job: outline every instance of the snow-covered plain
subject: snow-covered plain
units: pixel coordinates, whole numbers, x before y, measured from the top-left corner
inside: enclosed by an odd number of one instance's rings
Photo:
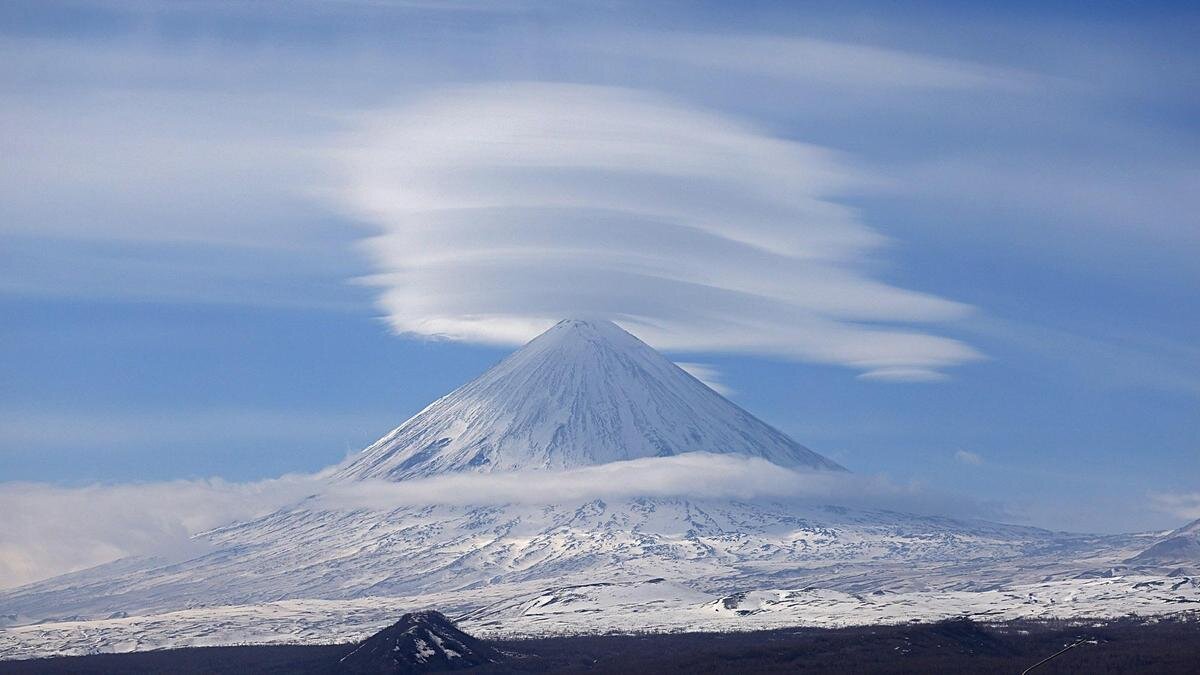
[[[1200,616],[1200,577],[1130,576],[1053,581],[1016,585],[1004,590],[852,593],[816,588],[747,591],[726,596],[707,595],[670,582],[653,580],[620,584],[567,585],[535,589],[533,584],[403,597],[366,597],[349,600],[284,600],[254,604],[193,608],[159,614],[88,621],[65,621],[10,628],[0,633],[0,654],[5,658],[29,658],[46,655],[133,651],[172,647],[235,644],[337,643],[361,640],[388,625],[406,611],[435,607],[445,610],[468,632],[479,637],[513,637],[616,632],[740,631],[793,627],[834,627],[869,624],[889,624],[968,616],[980,621],[1023,619],[1063,619],[1095,620],[1132,615],[1151,617],[1183,613]]]
[[[830,506],[798,499],[714,497],[696,485],[696,495],[555,498],[553,503],[519,500],[493,504],[469,495],[387,507],[338,503],[316,494],[263,517],[198,534],[185,555],[132,558],[0,592],[0,658],[237,643],[339,642],[362,639],[412,609],[437,608],[479,635],[511,636],[604,631],[740,630],[929,620],[965,614],[992,619],[1161,615],[1200,608],[1200,575],[1184,561],[1138,555],[1168,540],[1155,551],[1190,551],[1192,534],[1095,536],[1070,534],[971,519],[921,516],[877,508]],[[566,320],[476,380],[445,397],[321,479],[330,493],[368,481],[415,481],[454,474],[501,480],[523,470],[546,478],[582,467],[606,467],[700,452],[846,476],[839,466],[791,440],[713,392],[614,324]]]

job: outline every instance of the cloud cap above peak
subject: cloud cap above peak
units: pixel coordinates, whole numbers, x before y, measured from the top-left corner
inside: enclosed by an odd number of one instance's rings
[[[874,371],[899,368],[932,373],[979,357],[969,345],[903,325],[953,320],[971,311],[963,304],[879,282],[864,271],[869,257],[887,241],[833,197],[868,182],[834,151],[769,135],[731,118],[637,90],[579,84],[505,83],[447,89],[407,106],[361,115],[336,156],[345,177],[337,192],[338,204],[380,231],[362,244],[378,271],[362,281],[379,288],[378,302],[396,332],[500,344],[520,344],[567,316],[614,318],[658,349],[758,353]]]

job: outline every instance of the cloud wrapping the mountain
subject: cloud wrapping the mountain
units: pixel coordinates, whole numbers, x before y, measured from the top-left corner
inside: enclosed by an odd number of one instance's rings
[[[650,497],[699,499],[782,500],[962,517],[999,517],[1005,515],[996,507],[965,498],[932,492],[918,485],[899,485],[884,477],[835,472],[794,471],[756,458],[702,453],[690,453],[672,457],[639,459],[563,471],[533,471],[489,474],[460,473],[403,482],[367,481],[329,483],[326,473],[287,476],[258,482],[234,483],[217,479],[117,485],[96,485],[76,488],[30,483],[0,483],[0,584],[0,588],[14,586],[133,555],[152,554],[177,559],[204,553],[204,545],[190,536],[233,522],[255,518],[306,499],[305,508],[390,510],[407,506],[517,504],[567,504],[596,499],[615,500]]]
[[[132,555],[151,554],[173,557],[201,552],[202,547],[190,539],[191,535],[234,521],[264,515],[311,492],[314,479],[304,475],[242,484],[216,479],[66,487],[38,483],[0,482],[0,487],[0,577],[0,588],[21,584]]]
[[[378,272],[363,280],[379,289],[378,303],[399,333],[501,344],[520,344],[564,317],[580,315],[611,317],[654,346],[666,350],[758,353],[847,366],[890,380],[932,380],[944,369],[979,357],[969,345],[905,325],[955,320],[969,313],[967,305],[878,281],[868,267],[886,240],[836,198],[871,182],[838,154],[824,148],[779,138],[736,120],[645,92],[608,86],[542,83],[503,83],[448,89],[402,108],[361,114],[336,156],[345,180],[336,191],[339,205],[380,232],[362,243]]]
[[[395,482],[370,481],[336,484],[322,491],[317,500],[328,508],[340,509],[385,509],[433,504],[469,505],[484,504],[558,504],[597,499],[618,500],[645,497],[672,497],[705,500],[771,500],[798,501],[870,509],[880,508],[919,514],[952,514],[961,517],[999,517],[1006,514],[996,506],[932,491],[916,484],[897,484],[885,477],[833,471],[793,470],[761,459],[739,455],[692,452],[669,457],[643,458],[559,471],[526,471],[499,473],[450,473],[425,479]]]

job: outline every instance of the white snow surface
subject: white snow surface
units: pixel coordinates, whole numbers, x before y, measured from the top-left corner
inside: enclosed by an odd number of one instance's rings
[[[173,647],[236,644],[342,643],[364,639],[395,621],[403,612],[430,607],[446,608],[464,631],[485,638],[631,632],[740,631],[795,627],[837,627],[868,624],[893,624],[967,616],[977,620],[1050,619],[1100,620],[1135,614],[1145,618],[1184,613],[1200,619],[1200,577],[1122,576],[1038,582],[989,591],[949,591],[852,593],[809,587],[749,591],[722,596],[708,595],[661,580],[560,586],[534,590],[531,584],[404,597],[367,597],[350,600],[283,600],[256,604],[191,608],[168,613],[90,621],[66,621],[16,627],[0,631],[0,657],[29,658],[48,655],[138,651]]]
[[[454,471],[507,471],[523,469],[561,469],[646,457],[669,456],[687,452],[732,453],[758,457],[783,466],[841,470],[839,465],[804,447],[734,404],[610,321],[573,319],[560,322],[476,379],[441,398],[338,469],[336,479],[402,479]]]
[[[980,522],[772,502],[697,501],[664,498],[548,505],[406,507],[389,511],[309,510],[304,503],[257,520],[216,530],[197,538],[210,552],[185,560],[130,559],[0,593],[0,658],[203,644],[339,641],[356,639],[395,620],[400,612],[429,607],[469,620],[466,629],[501,635],[601,630],[735,630],[784,625],[833,625],[901,620],[998,609],[998,616],[1049,616],[1047,608],[1017,601],[1028,585],[1049,584],[1059,600],[1053,611],[1068,615],[1152,614],[1188,610],[1193,586],[1164,591],[1184,579],[1124,568],[1121,562],[1153,541],[1143,536],[1096,537]],[[754,609],[754,621],[726,616],[713,603],[738,596],[737,609]],[[782,603],[764,601],[763,589],[817,589]],[[1143,588],[1103,586],[1126,573],[1156,583]]]

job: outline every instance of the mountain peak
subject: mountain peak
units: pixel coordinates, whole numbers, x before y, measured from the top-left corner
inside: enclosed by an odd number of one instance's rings
[[[526,469],[561,469],[655,456],[668,456],[697,451],[755,456],[784,466],[841,469],[837,464],[805,448],[721,396],[613,322],[604,319],[576,318],[562,320],[476,379],[441,398],[342,466],[334,478],[400,480],[454,471],[506,471]]]
[[[640,341],[635,337],[610,320],[601,318],[569,318],[560,321],[534,339],[527,346],[540,342],[560,344],[564,342],[579,341],[589,342],[594,341],[604,341],[629,344]]]
[[[543,335],[552,333],[558,331],[573,330],[599,332],[603,331],[622,330],[615,323],[610,320],[601,318],[593,318],[575,317],[563,319],[556,323],[552,328],[547,330]]]

